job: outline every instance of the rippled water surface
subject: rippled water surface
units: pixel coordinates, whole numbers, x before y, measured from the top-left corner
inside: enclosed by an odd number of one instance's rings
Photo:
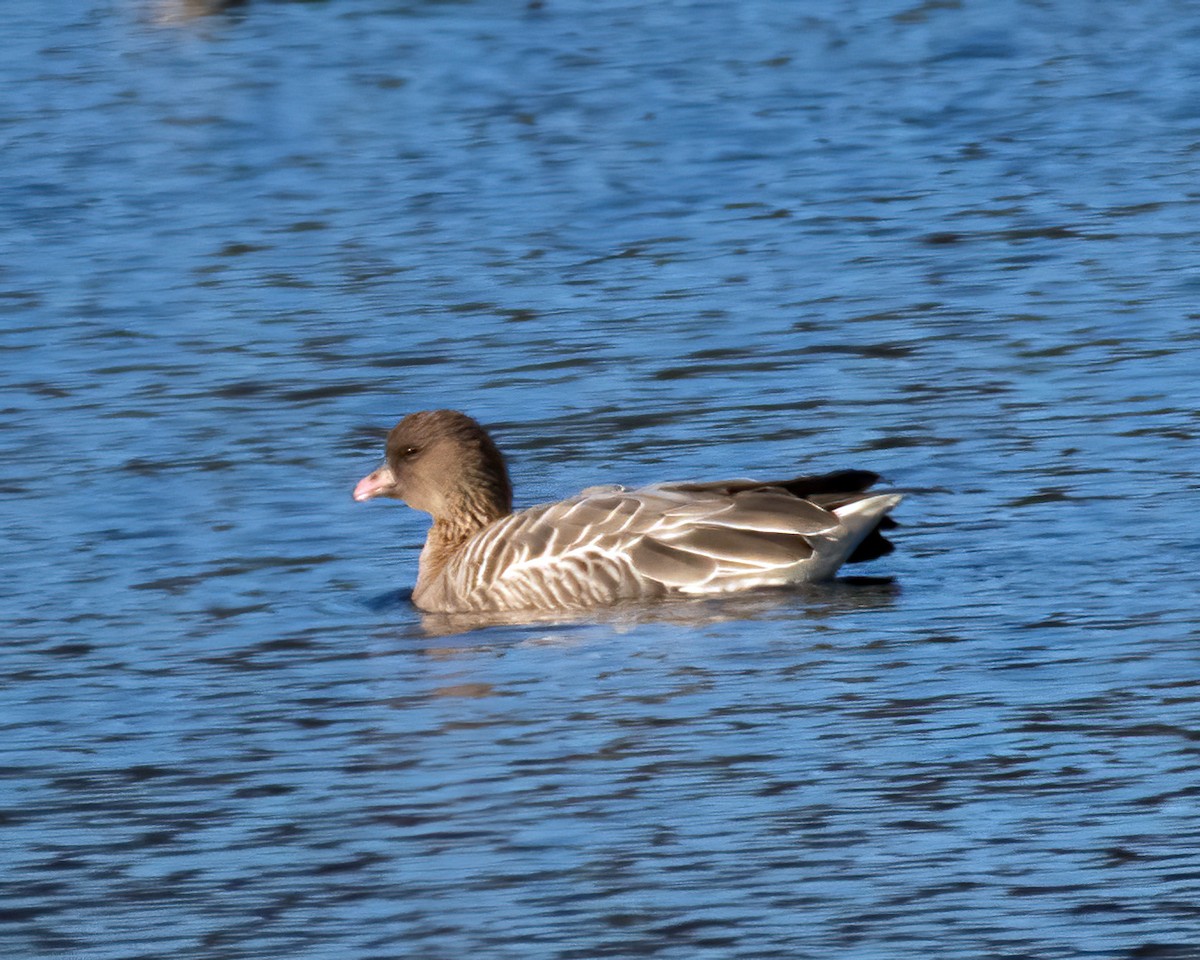
[[[1200,19],[1182,0],[1103,5],[1030,2],[396,2],[249,2],[208,16],[180,0],[7,0],[3,7],[0,212],[0,510],[4,667],[0,690],[0,954],[12,958],[294,960],[409,958],[898,958],[1155,960],[1200,957],[1200,522],[1200,242]],[[395,504],[354,505],[348,491],[379,458],[383,433],[403,412],[444,405],[477,415],[509,454],[520,504],[550,499],[592,484],[870,467],[907,491],[895,553],[852,579],[802,591],[454,632],[407,604],[425,519]]]

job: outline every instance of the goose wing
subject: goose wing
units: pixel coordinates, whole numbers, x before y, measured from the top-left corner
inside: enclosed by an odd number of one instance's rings
[[[628,490],[617,487],[598,488],[561,502],[536,507],[505,517],[469,541],[447,572],[454,593],[471,609],[569,608],[672,593],[705,593],[758,583],[777,583],[796,578],[789,574],[814,553],[811,538],[833,538],[841,527],[838,515],[779,486],[746,481],[730,481],[717,484],[671,484]]]
[[[788,479],[772,481],[759,481],[747,479],[690,483],[675,483],[668,485],[670,489],[702,495],[711,493],[734,496],[744,492],[762,491],[785,492],[795,497],[804,499],[832,513],[876,495],[865,492],[881,479],[876,472],[858,469],[843,469],[823,474],[804,475]],[[885,537],[885,532],[896,527],[896,522],[886,514],[886,508],[845,559],[846,564],[869,561],[890,554],[895,546]]]
[[[633,565],[644,575],[686,594],[722,591],[734,584],[743,587],[795,579],[791,573],[814,553],[813,538],[835,537],[841,526],[837,514],[779,488],[744,480],[697,490],[694,485],[657,487],[659,494],[688,497],[683,503],[668,509],[629,550]]]
[[[512,609],[574,607],[659,595],[664,591],[642,582],[626,556],[629,546],[637,541],[671,501],[618,487],[593,488],[567,500],[537,506],[506,516],[470,540],[446,570],[452,590],[468,609]]]

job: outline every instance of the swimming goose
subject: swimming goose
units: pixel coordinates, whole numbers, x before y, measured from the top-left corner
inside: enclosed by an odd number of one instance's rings
[[[357,502],[388,496],[432,515],[433,522],[420,557],[413,602],[422,611],[439,613],[565,610],[653,598],[706,595],[830,578],[843,563],[874,559],[893,550],[879,529],[895,526],[886,515],[902,498],[897,494],[863,494],[879,476],[866,470],[847,470],[774,482],[747,480],[666,483],[629,490],[618,486],[591,487],[568,499],[512,512],[510,483],[503,456],[485,430],[472,418],[452,410],[433,410],[406,415],[387,435],[385,463],[358,483],[352,495]]]

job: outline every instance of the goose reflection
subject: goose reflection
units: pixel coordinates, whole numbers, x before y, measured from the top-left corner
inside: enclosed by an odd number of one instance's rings
[[[511,629],[517,642],[530,642],[530,632],[545,627],[549,632],[538,635],[537,642],[574,644],[581,630],[602,627],[621,634],[643,625],[665,625],[694,630],[726,622],[783,620],[815,623],[853,613],[884,610],[894,605],[901,588],[892,577],[854,576],[817,584],[808,584],[786,588],[769,588],[712,598],[684,598],[652,603],[631,603],[604,608],[554,612],[542,611],[447,613],[423,613],[420,617],[420,633],[427,638],[448,637],[479,631],[492,631],[480,640],[495,640],[498,631],[507,635]],[[398,604],[402,595],[392,592],[387,597]]]

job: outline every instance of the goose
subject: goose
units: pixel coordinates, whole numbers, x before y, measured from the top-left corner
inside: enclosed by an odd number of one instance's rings
[[[452,410],[432,410],[408,414],[388,433],[385,462],[355,485],[353,500],[397,499],[433,518],[420,558],[411,602],[426,613],[552,612],[675,597],[693,597],[830,579],[842,564],[876,559],[894,549],[879,531],[895,525],[887,515],[902,498],[898,493],[864,493],[880,477],[867,470],[845,470],[778,481],[740,479],[709,482],[668,482],[632,489],[616,485],[590,487],[567,499],[513,512],[511,484],[503,455],[483,427],[468,415]]]

